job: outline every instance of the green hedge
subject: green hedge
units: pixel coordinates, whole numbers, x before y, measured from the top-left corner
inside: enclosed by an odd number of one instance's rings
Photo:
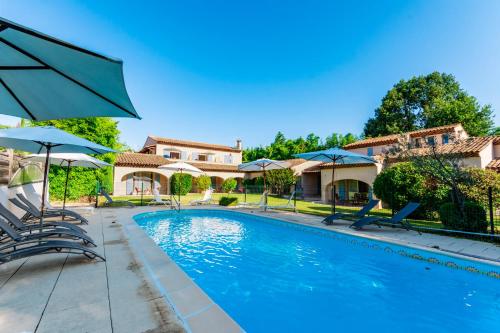
[[[181,195],[185,195],[191,191],[192,187],[192,183],[193,177],[189,174],[187,174],[183,173],[181,178],[181,173],[175,173],[171,176],[170,181],[171,190],[172,194],[177,195],[179,194],[179,179],[181,179],[180,184],[180,193]]]
[[[224,206],[234,206],[238,204],[238,198],[234,197],[228,197],[224,196],[226,197],[221,197],[219,201],[219,205]]]
[[[210,188],[211,186],[211,179],[209,176],[205,175],[201,175],[195,179],[197,187],[198,190],[202,192]]]
[[[447,229],[471,232],[487,233],[488,225],[486,216],[486,212],[482,206],[474,202],[465,202],[464,207],[463,214],[458,206],[453,203],[446,203],[441,206],[439,210],[440,220]]]

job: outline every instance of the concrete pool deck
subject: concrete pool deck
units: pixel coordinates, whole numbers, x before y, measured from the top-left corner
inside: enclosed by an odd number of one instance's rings
[[[102,208],[88,216],[90,222],[88,226],[83,226],[99,245],[95,250],[106,257],[106,262],[96,260],[90,261],[81,256],[60,254],[43,255],[0,265],[0,332],[195,332],[242,332],[241,328],[190,279],[137,225],[132,217],[140,213],[165,209],[165,207],[137,207],[132,209],[122,208]],[[339,221],[333,226],[325,226],[321,224],[322,217],[279,211],[262,212],[248,209],[236,209],[242,212],[275,218],[296,223],[428,250],[442,254],[482,261],[500,267],[500,247],[494,244],[430,234],[419,234],[415,232],[391,228],[368,227],[363,231],[349,230],[347,222]],[[201,208],[220,209],[219,205],[200,207],[188,207],[194,209]]]

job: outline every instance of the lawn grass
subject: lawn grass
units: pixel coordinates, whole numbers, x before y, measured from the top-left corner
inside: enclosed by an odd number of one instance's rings
[[[322,216],[326,216],[331,214],[331,205],[327,204],[311,202],[302,200],[296,200],[296,211],[300,213]],[[214,193],[212,196],[215,204],[218,204],[219,199],[224,196],[236,197],[240,203],[245,201],[249,203],[253,203],[257,204],[261,198],[261,194],[246,194],[234,193],[230,194],[222,193]],[[438,229],[442,229],[443,225],[440,221],[426,220],[419,220],[409,219],[408,221],[413,225],[417,227],[421,227]],[[203,194],[199,193],[190,193],[181,197],[181,205],[188,205],[193,200],[199,200],[203,198]],[[268,205],[274,206],[279,205],[286,205],[289,198],[282,198],[275,196],[268,196]],[[137,205],[141,204],[140,196],[113,196],[113,200],[127,200]],[[369,215],[387,217],[391,217],[391,209],[375,209],[371,211]],[[336,211],[345,213],[354,212],[360,209],[360,207],[342,206],[337,205]],[[143,205],[147,205],[152,199],[152,196],[143,196]],[[500,220],[495,220],[496,230],[500,229]],[[103,197],[100,197],[99,206],[102,206],[105,201]],[[170,197],[165,195],[161,198],[166,199]]]

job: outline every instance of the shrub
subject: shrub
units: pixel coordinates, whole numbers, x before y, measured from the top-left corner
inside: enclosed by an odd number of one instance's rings
[[[232,178],[228,178],[224,180],[222,184],[222,191],[226,193],[228,193],[232,191],[236,188],[237,184],[237,183],[236,179]]]
[[[488,207],[488,188],[492,186],[493,204],[496,207],[500,206],[500,174],[494,171],[485,169],[475,168],[468,168],[467,172],[470,176],[470,183],[466,184],[459,184],[460,189],[464,194],[468,200],[479,203],[484,207]]]
[[[181,179],[180,184],[180,193],[181,195],[185,195],[191,191],[192,185],[192,176],[188,174],[183,173],[181,178],[181,173],[174,173],[171,177],[170,181],[171,189],[172,194],[178,195],[179,193],[179,179]]]
[[[268,171],[266,177],[266,182],[269,184],[273,191],[273,193],[276,193],[280,195],[284,193],[287,193],[291,186],[296,182],[296,178],[293,171],[289,168],[285,169],[277,169]]]
[[[486,212],[480,204],[473,202],[466,202],[465,201],[463,215],[459,206],[454,203],[446,203],[442,205],[439,210],[440,219],[444,226],[448,229],[472,232],[477,232],[486,233],[487,231],[488,225],[486,217]]]
[[[391,207],[397,210],[401,209],[410,201],[419,202],[421,205],[416,215],[426,215],[430,217],[432,213],[438,210],[440,206],[448,196],[449,191],[447,187],[439,184],[431,179],[427,179],[422,175],[418,173],[418,171],[411,162],[402,162],[394,165],[383,170],[376,178],[373,185],[373,190],[376,196]]]
[[[233,206],[237,205],[238,201],[239,200],[235,197],[231,197],[223,196],[225,197],[221,197],[219,201],[219,205],[224,206]]]
[[[201,175],[195,179],[198,190],[203,191],[204,191],[210,188],[211,184],[211,179],[209,176],[205,175]]]

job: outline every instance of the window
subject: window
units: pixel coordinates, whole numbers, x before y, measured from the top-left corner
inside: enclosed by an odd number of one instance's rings
[[[449,134],[443,134],[442,137],[442,143],[445,144],[449,143]]]
[[[416,138],[415,141],[415,147],[419,148],[420,146],[421,148],[421,140],[420,138]]]
[[[435,144],[435,138],[434,136],[431,136],[427,137],[427,144],[431,146],[434,146]]]
[[[169,155],[169,158],[172,159],[180,159],[181,155],[181,153],[179,152],[175,152],[171,151]]]
[[[224,155],[224,163],[228,164],[232,164],[233,162],[233,158],[231,154],[227,154],[229,155]]]
[[[373,147],[368,147],[367,150],[367,155],[369,156],[373,156]]]
[[[197,161],[207,161],[207,155],[205,154],[198,154],[196,158]]]

